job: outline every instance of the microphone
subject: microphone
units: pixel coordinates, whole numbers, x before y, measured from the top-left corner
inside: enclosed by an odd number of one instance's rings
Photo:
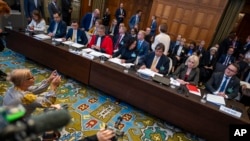
[[[34,128],[35,133],[44,133],[42,132],[58,129],[66,125],[70,122],[71,117],[67,110],[56,110],[54,111],[48,112],[41,115],[42,116],[32,117],[29,121],[28,119],[28,123],[32,125],[34,122],[33,130]]]
[[[66,125],[70,122],[71,117],[67,110],[57,110],[55,111],[50,111],[38,116],[29,118],[28,120],[24,121],[20,120],[20,121],[15,122],[15,124],[11,124],[6,126],[5,128],[0,131],[0,138],[7,140],[11,138],[15,138],[17,136],[23,138],[31,137],[32,135],[37,134],[43,133],[47,131],[55,130],[62,127]]]

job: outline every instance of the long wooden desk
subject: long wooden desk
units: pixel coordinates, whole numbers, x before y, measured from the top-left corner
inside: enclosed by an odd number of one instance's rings
[[[202,104],[200,101],[200,97],[191,94],[187,97],[183,95],[177,93],[175,89],[172,89],[154,82],[140,78],[132,70],[127,74],[123,72],[124,68],[110,62],[101,63],[97,60],[94,60],[91,65],[90,78],[89,84],[119,99],[137,107],[147,112],[167,121],[176,125],[190,132],[192,132],[208,140],[229,141],[229,124],[249,124],[249,120],[247,115],[244,110],[242,118],[236,118],[226,114],[219,111],[217,106],[209,103]],[[244,109],[241,104],[234,101],[227,101],[227,105],[236,105]]]
[[[250,122],[242,105],[234,101],[227,101],[227,105],[233,105],[243,110],[243,114],[241,118],[236,118],[219,111],[217,106],[209,103],[203,104],[200,101],[200,97],[190,94],[189,97],[176,93],[176,90],[151,81],[145,80],[137,76],[134,71],[131,71],[127,74],[123,72],[124,68],[110,62],[100,63],[98,59],[91,61],[83,57],[68,52],[68,47],[64,46],[55,46],[51,45],[50,41],[40,41],[16,31],[7,31],[11,33],[7,37],[7,43],[9,48],[24,55],[29,58],[53,69],[57,69],[58,71],[79,81],[97,88],[119,99],[145,111],[160,118],[176,125],[190,132],[192,132],[208,140],[229,141],[229,124],[249,124]]]
[[[52,45],[50,40],[46,40],[42,41],[35,39],[32,37],[28,36],[23,33],[13,30],[8,30],[9,34],[6,39],[8,48],[12,49],[12,50],[22,54],[27,57],[35,61],[52,69],[56,69],[59,72],[75,79],[85,84],[88,84],[89,78],[90,68],[91,64],[91,60],[87,59],[83,57],[69,52],[67,46],[54,46]]]

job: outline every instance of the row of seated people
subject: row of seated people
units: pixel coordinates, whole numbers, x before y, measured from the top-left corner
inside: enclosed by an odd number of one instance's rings
[[[92,36],[88,46],[96,50],[112,55],[113,53],[113,58],[120,55],[124,62],[134,62],[138,56],[140,58],[138,62],[140,64],[144,64],[143,67],[148,67],[155,71],[160,73],[165,74],[169,73],[169,58],[164,57],[164,61],[159,61],[159,58],[155,57],[157,53],[153,52],[149,53],[149,49],[150,47],[148,43],[144,40],[145,36],[145,31],[139,31],[136,38],[132,43],[127,40],[131,37],[125,34],[126,29],[123,25],[119,30],[119,33],[123,33],[124,37],[126,35],[126,38],[123,37],[124,41],[120,41],[118,47],[115,43],[115,40],[120,40],[121,37],[115,36],[112,41],[111,37],[106,35],[105,28],[101,24],[97,30],[97,35]],[[50,25],[48,29],[48,35],[58,37],[60,38],[63,37],[74,39],[74,29],[77,29],[77,36],[81,35],[81,37],[76,37],[77,42],[80,41],[86,41],[82,44],[87,44],[86,36],[83,31],[79,30],[77,22],[72,22],[72,29],[70,29],[66,36],[66,24],[63,24],[63,21],[61,21],[59,13],[54,13],[54,21]],[[173,69],[172,73],[176,75],[176,73],[182,68],[187,65],[182,66],[186,59],[188,62],[187,57],[198,52],[194,51],[195,49],[194,44],[189,44],[192,45],[188,48],[184,47],[184,41],[182,41],[178,47],[170,49],[168,53],[173,63],[173,68],[179,66],[180,69]],[[191,76],[193,76],[193,72],[188,78],[186,75],[180,75],[181,80],[186,81],[184,80],[189,80],[190,82],[194,81],[193,83],[197,85],[199,81],[200,73],[198,74],[198,70],[197,73],[191,80]],[[209,76],[205,73],[201,73],[207,75],[202,76],[207,78],[201,80],[205,80],[214,72],[208,68],[203,67],[206,69],[200,69],[204,72],[209,72]],[[205,56],[198,59],[204,61],[206,56],[211,53],[216,52],[216,49],[211,49],[211,52],[205,54],[201,52],[201,56]],[[158,60],[155,62],[162,62],[164,63],[154,66],[156,67],[151,67],[152,63],[156,61],[154,60]],[[228,61],[228,62],[223,65],[225,66],[235,61]],[[219,59],[218,62],[222,63],[223,59]],[[231,48],[227,51],[230,52]],[[129,47],[133,45],[135,47]],[[196,67],[201,65],[195,65]],[[78,33],[83,33],[82,35]],[[165,46],[164,48],[163,52],[165,50]],[[180,58],[183,56],[185,58]],[[184,81],[180,83],[185,83]],[[156,53],[153,55],[151,54]],[[224,58],[225,61],[225,56]],[[210,66],[211,67],[214,65]]]

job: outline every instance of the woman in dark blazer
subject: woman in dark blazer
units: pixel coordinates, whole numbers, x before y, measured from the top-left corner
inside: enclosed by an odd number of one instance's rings
[[[174,77],[178,79],[176,80],[181,83],[180,84],[184,85],[187,84],[191,84],[198,85],[200,72],[199,68],[197,67],[199,64],[199,60],[198,56],[194,55],[190,56],[186,61],[186,62],[180,65],[173,74]]]
[[[119,49],[118,51],[114,53],[112,57],[116,57],[120,56],[121,62],[122,63],[134,63],[135,59],[136,61],[137,53],[137,47],[136,49],[137,42],[136,38],[130,37],[132,38],[129,38],[127,42],[120,48]]]

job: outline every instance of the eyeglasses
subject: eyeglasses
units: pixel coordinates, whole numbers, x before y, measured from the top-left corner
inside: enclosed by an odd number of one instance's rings
[[[227,68],[228,70],[235,73],[236,71],[228,67]]]
[[[29,80],[34,79],[34,76],[32,76],[28,78],[25,80]]]

